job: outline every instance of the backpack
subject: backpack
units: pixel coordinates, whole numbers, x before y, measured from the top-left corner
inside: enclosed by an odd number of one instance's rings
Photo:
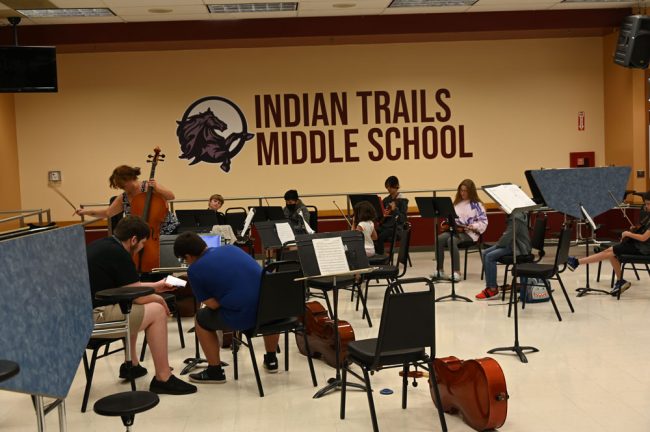
[[[526,297],[525,298],[526,303],[535,303],[551,301],[543,280],[535,278],[527,278],[523,277],[525,278],[521,278],[520,290],[519,294],[522,299],[524,296],[524,288]]]

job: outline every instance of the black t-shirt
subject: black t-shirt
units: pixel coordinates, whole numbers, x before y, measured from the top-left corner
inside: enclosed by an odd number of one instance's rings
[[[109,303],[95,299],[95,293],[99,291],[112,288],[116,288],[134,283],[139,281],[138,274],[131,255],[126,250],[118,239],[114,237],[107,237],[96,241],[87,246],[87,254],[90,284],[92,296],[93,307],[103,306]]]

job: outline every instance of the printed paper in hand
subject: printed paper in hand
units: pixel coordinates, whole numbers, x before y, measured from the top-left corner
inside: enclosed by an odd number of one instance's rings
[[[244,226],[241,232],[241,236],[245,236],[249,228],[255,212],[254,208],[251,208],[248,213],[246,218]]]
[[[321,275],[344,273],[350,271],[341,237],[333,237],[335,238],[314,239],[312,240],[316,257]]]
[[[282,245],[286,243],[291,241],[295,241],[295,236],[288,222],[285,222],[276,224],[276,229],[278,237]]]
[[[185,287],[187,283],[187,281],[176,277],[171,275],[170,275],[166,277],[166,282],[171,285],[177,287]]]
[[[484,187],[485,192],[493,198],[508,214],[512,213],[515,209],[535,206],[537,204],[530,198],[515,184],[504,184],[490,187]]]

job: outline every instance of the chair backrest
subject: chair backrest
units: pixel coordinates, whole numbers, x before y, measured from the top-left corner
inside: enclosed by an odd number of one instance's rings
[[[318,232],[318,210],[316,206],[310,205],[306,206],[309,211],[309,220],[308,222],[310,226],[314,231],[314,232]]]
[[[242,207],[231,207],[226,210],[225,215],[225,220],[226,224],[231,226],[235,234],[239,234],[241,231],[243,229],[247,214],[247,210]]]
[[[109,234],[112,234],[113,230],[117,225],[123,217],[123,212],[119,212],[119,213],[109,218]],[[113,201],[118,197],[116,196],[112,196],[109,200],[109,205],[113,203]]]
[[[545,238],[547,223],[547,217],[538,215],[535,220],[531,241],[531,247],[539,251],[540,260],[545,254],[544,249]]]
[[[394,264],[394,253],[398,235],[399,230],[398,228],[398,224],[394,224],[392,228],[393,230],[390,244],[388,254],[389,259],[388,262],[389,266]]]
[[[571,233],[567,226],[563,226],[560,233],[557,250],[556,252],[555,263],[556,271],[561,266],[566,265],[569,254],[570,245],[571,241]]]
[[[302,277],[302,273],[298,264],[296,261],[277,261],[266,266],[263,271],[260,283],[260,291],[257,310],[256,331],[262,325],[283,319],[297,317],[304,314],[305,302],[305,292],[303,283],[294,279]]]
[[[435,354],[435,301],[432,281],[425,278],[402,279],[398,284],[402,287],[407,284],[425,284],[427,289],[414,292],[397,292],[395,284],[391,283],[385,293],[381,319],[375,355],[375,364],[379,361],[381,354],[390,351],[428,347],[431,354]]]

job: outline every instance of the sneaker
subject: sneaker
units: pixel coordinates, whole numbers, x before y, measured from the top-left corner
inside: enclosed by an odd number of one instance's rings
[[[579,262],[577,258],[573,256],[569,256],[567,259],[567,265],[570,271],[575,271],[576,268],[580,265]]]
[[[264,354],[264,368],[270,373],[277,373],[278,369],[278,363],[277,358],[275,353],[266,353],[268,354]]]
[[[199,383],[214,384],[221,384],[226,382],[226,377],[224,372],[221,367],[209,367],[199,373],[190,374],[189,377],[190,381]]]
[[[461,280],[461,276],[459,272],[453,272],[452,276],[452,280],[455,282],[460,282]]]
[[[150,383],[150,391],[157,394],[165,394],[178,395],[191,394],[197,392],[197,387],[182,380],[173,375],[171,375],[169,379],[165,382],[157,380],[155,376]]]
[[[434,272],[434,274],[430,277],[433,279],[443,280],[448,278],[447,277],[443,270],[438,270]]]
[[[128,371],[126,362],[120,366],[119,374],[119,378],[129,380],[133,377],[133,379],[136,379],[146,375],[148,373],[147,369],[140,365],[131,366],[130,371],[130,375]]]
[[[478,300],[489,300],[494,299],[497,297],[499,293],[498,288],[486,288],[474,297]]]
[[[621,294],[627,290],[631,285],[631,283],[623,279],[620,279],[615,283],[614,288],[609,293],[613,296],[618,296],[619,290]]]

